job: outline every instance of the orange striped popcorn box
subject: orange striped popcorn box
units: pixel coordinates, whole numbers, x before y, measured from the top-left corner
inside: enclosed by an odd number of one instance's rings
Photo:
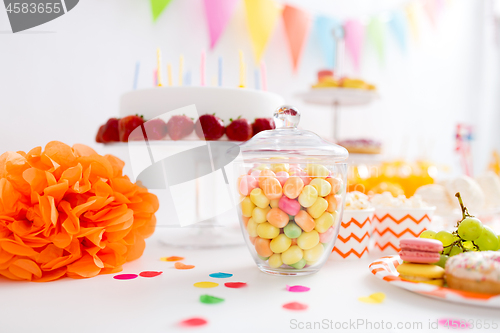
[[[373,208],[367,208],[369,209],[357,210],[344,210],[340,230],[332,252],[331,258],[335,260],[354,259],[360,259],[368,256],[369,250],[369,245],[372,227],[372,222],[375,209]]]
[[[370,244],[370,248],[372,252],[387,254],[397,254],[400,250],[399,243],[401,239],[418,237],[423,231],[428,229],[436,207],[414,208],[396,208],[376,207],[373,221],[373,232]]]

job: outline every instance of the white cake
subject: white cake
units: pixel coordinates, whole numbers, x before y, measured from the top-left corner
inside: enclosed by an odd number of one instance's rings
[[[146,120],[154,118],[167,112],[195,104],[199,116],[206,114],[213,114],[222,119],[227,126],[230,118],[236,119],[240,116],[247,119],[251,122],[256,118],[271,117],[276,109],[284,104],[284,99],[279,95],[265,91],[242,88],[209,87],[191,86],[183,87],[157,87],[132,91],[121,96],[120,104],[119,117],[123,117],[136,114],[143,115]]]

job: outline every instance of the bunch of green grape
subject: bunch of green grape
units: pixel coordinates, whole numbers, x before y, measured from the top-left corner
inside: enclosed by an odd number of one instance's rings
[[[481,221],[475,217],[469,214],[467,209],[463,204],[460,193],[454,195],[458,198],[462,211],[462,220],[458,221],[455,230],[451,232],[445,230],[437,232],[431,230],[427,230],[421,233],[419,237],[440,240],[443,244],[443,249],[440,261],[436,264],[443,267],[449,257],[463,252],[472,251],[500,251],[500,235],[496,235],[490,227],[483,225]]]

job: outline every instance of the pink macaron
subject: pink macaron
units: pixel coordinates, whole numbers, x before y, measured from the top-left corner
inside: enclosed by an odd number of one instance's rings
[[[400,241],[400,246],[401,250],[399,254],[401,259],[405,261],[416,263],[437,263],[440,259],[440,254],[443,250],[443,246],[441,242],[437,240],[432,239],[418,238],[414,238],[410,239],[404,239]]]

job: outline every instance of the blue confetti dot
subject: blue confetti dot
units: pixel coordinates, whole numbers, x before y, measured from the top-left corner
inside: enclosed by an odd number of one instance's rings
[[[219,273],[213,273],[209,275],[210,277],[215,278],[229,278],[233,276],[233,274],[227,273],[217,272]]]

